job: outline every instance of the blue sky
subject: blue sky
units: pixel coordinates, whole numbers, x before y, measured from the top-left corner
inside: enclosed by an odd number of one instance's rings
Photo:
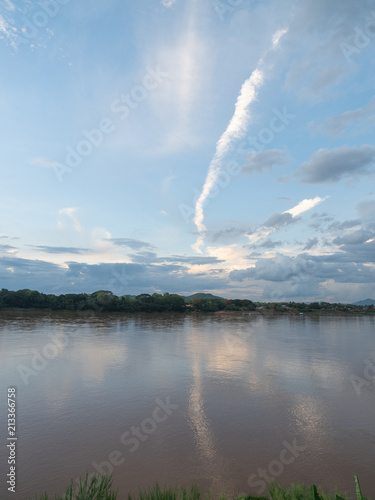
[[[210,292],[226,297],[244,297],[259,301],[318,300],[349,302],[375,296],[375,112],[375,1],[363,0],[298,0],[141,0],[137,2],[61,0],[4,0],[0,1],[0,106],[0,166],[1,170],[0,287],[13,290],[27,288],[55,294],[109,289],[117,294]]]

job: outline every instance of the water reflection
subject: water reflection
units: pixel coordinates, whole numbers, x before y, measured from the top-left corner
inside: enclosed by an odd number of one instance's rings
[[[374,413],[375,391],[370,389],[357,396],[350,379],[351,375],[363,376],[364,361],[374,349],[374,318],[270,318],[264,320],[258,316],[182,315],[97,315],[0,313],[0,391],[4,395],[8,386],[14,385],[18,388],[20,440],[19,471],[19,495],[11,497],[20,500],[45,488],[52,494],[57,486],[62,488],[71,478],[92,469],[92,463],[106,461],[112,451],[119,448],[119,436],[151,415],[157,397],[169,398],[180,407],[135,453],[127,453],[125,465],[114,469],[114,483],[125,499],[127,492],[163,479],[171,483],[197,481],[204,487],[212,486],[217,493],[225,489],[229,494],[249,490],[247,480],[250,475],[279,457],[283,440],[306,445],[306,451],[283,471],[279,482],[304,481],[329,486],[334,482],[341,490],[353,490],[352,475],[358,473],[367,496],[375,496],[373,477],[375,426]],[[20,364],[31,367],[35,352],[41,353],[56,335],[67,337],[68,341],[44,367],[24,383],[17,368]],[[0,421],[0,433],[6,435],[5,422]],[[0,467],[6,466],[5,457],[0,456]]]

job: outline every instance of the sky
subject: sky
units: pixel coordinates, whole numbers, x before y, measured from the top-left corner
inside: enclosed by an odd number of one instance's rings
[[[53,294],[91,292],[104,288],[118,295],[167,292],[188,295],[199,291],[231,298],[248,298],[255,301],[309,301],[352,302],[375,296],[375,0],[138,0],[134,2],[115,0],[40,0],[0,0],[0,288],[15,290],[27,288]]]

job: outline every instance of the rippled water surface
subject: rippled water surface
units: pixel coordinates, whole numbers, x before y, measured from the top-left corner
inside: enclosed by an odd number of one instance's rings
[[[1,459],[0,498],[22,500],[37,493],[63,491],[71,479],[88,472],[113,470],[114,484],[120,493],[119,498],[127,498],[127,492],[156,483],[197,483],[232,495],[243,492],[259,495],[267,479],[260,477],[264,473],[286,485],[293,481],[319,484],[328,488],[334,484],[354,497],[354,473],[360,476],[363,493],[375,499],[375,385],[367,379],[375,376],[375,320],[367,317],[278,317],[206,315],[151,315],[147,316],[2,313],[0,317],[0,355]],[[6,396],[9,385],[17,388],[17,494],[8,493],[6,487]]]

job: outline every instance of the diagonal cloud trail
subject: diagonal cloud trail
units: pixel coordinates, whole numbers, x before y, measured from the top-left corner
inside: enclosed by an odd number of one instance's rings
[[[191,247],[197,252],[202,253],[201,247],[204,243],[204,234],[206,227],[203,222],[204,220],[204,204],[215,184],[221,170],[221,163],[226,154],[230,149],[234,141],[242,137],[246,130],[250,117],[249,109],[251,104],[257,97],[258,89],[264,84],[263,57],[258,61],[258,67],[253,71],[251,75],[243,84],[236,102],[234,113],[226,129],[216,144],[216,150],[213,158],[209,166],[207,175],[200,195],[196,202],[195,209],[195,215],[193,220],[198,230],[199,234],[196,243]],[[287,29],[276,30],[272,38],[272,46],[267,53],[277,48],[282,37],[287,31]]]

